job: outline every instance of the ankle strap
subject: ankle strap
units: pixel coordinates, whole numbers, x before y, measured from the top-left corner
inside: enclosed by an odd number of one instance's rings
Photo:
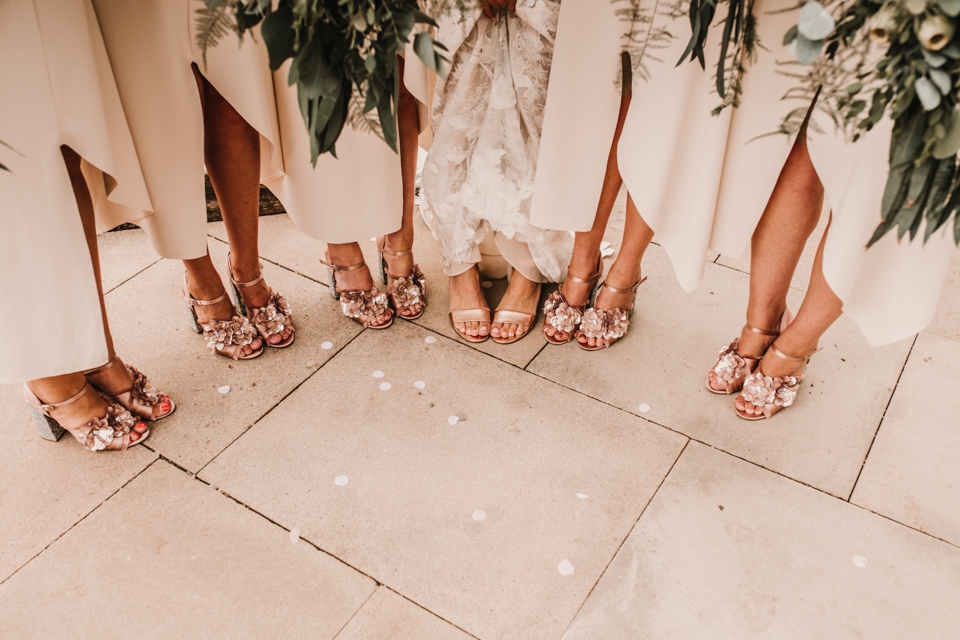
[[[87,380],[79,392],[64,401],[46,404],[36,396],[24,382],[24,391],[28,394],[28,399],[31,398],[35,401],[36,406],[45,414],[48,415],[50,410],[56,409],[73,403],[77,401],[89,391],[93,388]]]
[[[406,256],[413,255],[413,248],[407,250],[399,251],[393,251],[388,249],[384,246],[380,249],[380,253],[393,257],[402,257]]]
[[[108,369],[113,367],[118,360],[118,356],[116,353],[107,363],[98,367],[83,372],[85,376],[96,375]]]
[[[790,362],[808,362],[812,356],[823,349],[819,347],[812,352],[802,357],[796,357],[785,354],[777,348],[775,344],[770,346],[770,350],[780,359]]]
[[[638,289],[641,284],[648,279],[645,277],[633,284],[631,287],[623,289],[614,287],[610,285],[606,282],[602,286],[613,293],[635,293]]]
[[[214,299],[210,300],[199,300],[190,295],[186,272],[184,272],[184,281],[182,295],[183,300],[192,306],[209,306],[217,304],[226,299],[227,295],[226,291],[222,294]]]
[[[745,328],[749,331],[755,334],[768,337],[778,337],[782,332],[778,330],[767,330],[758,328],[752,325],[749,322],[745,324]],[[782,326],[783,316],[781,318],[777,323],[778,326]]]
[[[262,282],[264,278],[263,271],[263,266],[262,262],[259,262],[259,274],[257,278],[251,281],[242,283],[236,281],[233,275],[232,266],[230,258],[230,254],[228,251],[227,260],[227,269],[230,280],[233,285],[239,288],[246,288],[251,287]]]
[[[335,271],[352,271],[360,269],[366,267],[366,263],[363,261],[359,263],[353,265],[347,266],[341,266],[333,264],[323,259],[320,259],[320,262]]]
[[[594,274],[587,278],[581,278],[574,275],[568,271],[567,277],[574,282],[581,284],[592,284],[596,282],[602,274],[603,270],[602,260],[602,256],[598,256],[597,270]]]

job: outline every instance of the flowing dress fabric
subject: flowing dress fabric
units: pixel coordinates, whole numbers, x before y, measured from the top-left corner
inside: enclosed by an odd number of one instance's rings
[[[246,37],[240,42],[232,31],[206,53],[206,61],[196,42],[197,12],[205,7],[203,0],[93,0],[111,63],[153,205],[153,210],[139,224],[147,231],[157,252],[170,259],[195,259],[206,254],[206,203],[203,180],[203,116],[198,88],[191,64],[196,63],[201,73],[261,136],[261,180],[282,173],[283,165],[272,82],[261,37]]]
[[[548,0],[519,1],[515,15],[504,11],[492,20],[476,12],[464,18],[458,16],[441,21],[438,38],[454,52],[447,79],[438,82],[433,121],[434,141],[423,170],[421,209],[425,221],[442,245],[442,261],[448,275],[455,275],[479,260],[479,245],[488,234],[496,236],[506,259],[531,280],[562,281],[573,249],[570,233],[539,228],[531,224],[529,217],[540,150],[540,138],[557,18],[561,3]],[[525,244],[534,264],[516,264],[516,246],[508,248],[510,244]]]
[[[629,51],[633,68],[632,97],[616,154],[621,176],[640,213],[670,257],[681,286],[688,291],[695,289],[702,278],[707,250],[727,225],[750,237],[743,214],[727,220],[714,219],[730,119],[729,108],[716,116],[711,113],[720,103],[711,69],[719,55],[718,32],[707,42],[707,73],[696,63],[677,64],[689,38],[688,2],[640,0],[634,26],[635,40],[627,41],[632,23],[614,12],[619,7],[608,0],[564,0],[560,14],[531,219],[537,227],[588,232],[594,221],[621,104],[621,51]]]
[[[742,220],[741,225],[722,225],[722,233],[715,232],[713,247],[721,253],[734,256],[741,254],[766,204],[795,138],[793,133],[808,110],[817,87],[823,85],[821,97],[811,115],[807,133],[809,153],[834,211],[824,248],[823,269],[827,282],[843,303],[843,311],[856,322],[871,345],[881,345],[903,339],[923,329],[933,317],[954,245],[947,228],[933,235],[925,245],[922,241],[923,228],[915,242],[898,242],[893,232],[869,249],[864,248],[880,220],[881,202],[887,171],[892,122],[886,119],[854,144],[850,130],[836,124],[833,96],[842,95],[855,78],[857,56],[845,57],[843,64],[825,64],[824,60],[812,67],[803,67],[781,42],[786,31],[797,22],[798,10],[772,13],[793,6],[784,0],[757,0],[754,8],[760,40],[768,50],[761,50],[756,63],[748,67],[744,76],[742,106],[734,111],[717,208],[717,221]]]
[[[0,383],[10,383],[81,371],[106,363],[108,356],[94,271],[70,179],[59,147],[66,144],[82,157],[86,174],[99,182],[90,188],[97,188],[113,203],[147,211],[151,206],[90,0],[5,0],[0,3],[0,146],[0,161],[9,171],[0,170],[0,218],[4,222],[0,242],[0,296],[9,315],[29,319],[18,323],[14,335],[0,342]]]

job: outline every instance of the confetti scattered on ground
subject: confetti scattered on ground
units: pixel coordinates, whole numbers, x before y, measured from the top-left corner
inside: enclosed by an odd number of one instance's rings
[[[578,492],[575,494],[577,498],[583,499],[587,499],[589,496],[587,494]]]
[[[392,388],[392,384],[388,382],[384,382],[379,385],[379,389],[384,391],[389,390]]]
[[[414,387],[421,390],[425,388],[426,384],[424,381],[417,381],[413,383]]]
[[[456,425],[459,421],[459,417],[455,415],[448,417],[448,425],[452,426]]]
[[[427,336],[424,341],[428,344],[432,344],[436,343],[436,338],[433,336]]]
[[[482,521],[486,519],[486,515],[485,511],[481,510],[475,510],[472,515],[473,519],[478,522]]]
[[[575,569],[572,563],[569,560],[565,559],[558,564],[558,570],[561,575],[566,576],[572,575],[574,573]]]
[[[486,289],[488,289],[492,287],[492,282],[490,281],[483,281],[481,286]]]
[[[348,477],[344,475],[336,477],[334,481],[335,485],[342,487],[347,485],[348,481]]]
[[[854,565],[860,568],[866,568],[867,564],[867,560],[862,556],[858,555],[854,555],[852,559]]]
[[[329,350],[333,348],[333,343],[329,341],[326,341],[320,344],[321,348],[325,350]]]
[[[298,528],[293,528],[290,532],[290,542],[294,543],[298,542],[300,538],[300,532]]]
[[[459,413],[455,415],[457,417],[459,421],[464,421],[467,419],[467,415],[464,413]]]
[[[651,408],[648,404],[644,403],[639,406],[639,410],[641,413],[645,413],[650,412]]]
[[[218,388],[219,393],[224,394],[226,394],[230,392],[231,388],[229,385],[225,385]]]
[[[377,370],[372,373],[372,377],[375,378],[383,378],[385,374],[381,370]]]
[[[305,366],[308,368],[312,368],[316,367],[318,363],[315,361],[308,361]]]

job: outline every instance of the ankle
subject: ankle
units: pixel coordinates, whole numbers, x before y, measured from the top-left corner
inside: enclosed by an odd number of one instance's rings
[[[786,302],[778,304],[761,307],[752,307],[748,306],[746,317],[747,323],[756,328],[762,330],[775,332],[780,330],[780,324],[786,312]]]
[[[343,267],[352,266],[365,261],[362,251],[357,242],[344,244],[328,244],[327,253],[327,259],[332,264]]]
[[[412,249],[414,242],[414,233],[412,229],[408,231],[402,228],[400,231],[385,236],[384,244],[385,248],[394,251],[406,251]],[[389,256],[384,256],[388,258]]]
[[[261,263],[258,255],[254,255],[250,258],[240,259],[231,254],[229,257],[229,263],[232,276],[236,282],[249,282],[254,280],[260,275],[261,269]]]
[[[594,247],[590,246],[579,250],[575,249],[568,268],[569,273],[582,279],[587,279],[591,277],[596,273],[598,266],[599,247]]]
[[[624,264],[624,261],[618,259],[614,262],[606,276],[606,281],[613,287],[620,289],[626,289],[631,287],[639,281],[641,271],[639,263],[635,264]]]

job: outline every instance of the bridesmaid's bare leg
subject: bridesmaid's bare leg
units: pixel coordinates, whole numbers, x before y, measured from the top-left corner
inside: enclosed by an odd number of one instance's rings
[[[584,279],[588,278],[596,272],[601,245],[612,210],[615,204],[623,182],[619,171],[617,152],[620,137],[632,97],[632,93],[627,93],[622,96],[617,124],[609,155],[603,184],[594,221],[590,231],[576,233],[574,247],[568,273]],[[592,291],[590,286],[567,278],[561,287],[568,304],[577,307],[586,304]],[[559,341],[571,338],[566,332],[558,331],[550,325],[544,325],[544,332],[549,336],[555,336]]]
[[[780,321],[786,309],[787,294],[793,275],[807,241],[819,222],[823,201],[823,187],[808,154],[805,135],[801,134],[792,148],[752,238],[750,292],[746,318],[750,325],[763,330],[778,330]],[[772,337],[762,336],[744,329],[740,338],[740,352],[751,356],[762,355],[773,341]],[[715,374],[711,371],[708,375],[709,384],[718,390],[723,389],[715,380]]]

